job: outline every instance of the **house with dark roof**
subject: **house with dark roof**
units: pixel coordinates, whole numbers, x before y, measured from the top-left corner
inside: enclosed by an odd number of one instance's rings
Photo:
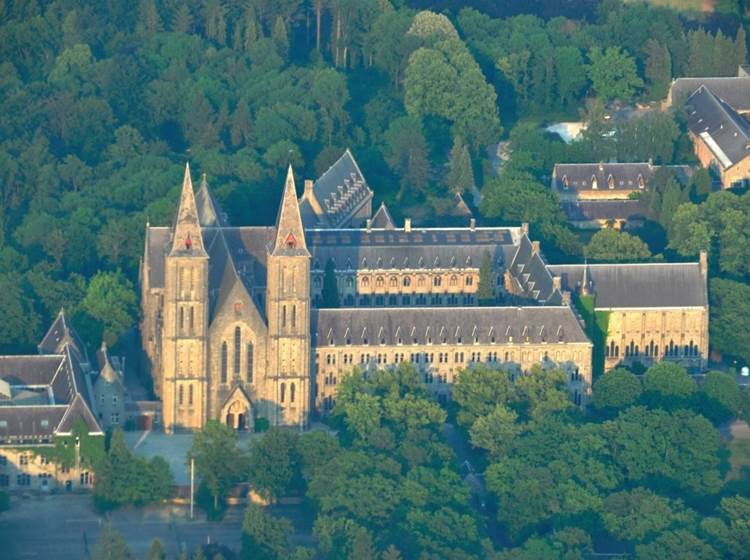
[[[673,107],[680,107],[685,104],[689,97],[701,87],[706,87],[732,107],[740,114],[750,113],[750,78],[744,66],[739,66],[737,76],[727,77],[681,77],[673,80],[666,98],[662,104],[662,109],[666,110]]]
[[[702,85],[688,97],[686,104],[688,115],[688,129],[695,153],[703,167],[714,170],[720,178],[723,188],[729,188],[735,185],[744,184],[750,177],[750,122],[729,103],[708,86]]]
[[[597,229],[603,227],[613,227],[618,229],[639,224],[645,219],[649,209],[643,195],[649,191],[655,175],[659,169],[667,169],[683,184],[687,184],[692,174],[692,169],[685,165],[659,166],[646,161],[641,163],[602,163],[556,164],[553,169],[551,187],[557,193],[562,208],[571,224],[582,229]]]
[[[75,426],[83,426],[89,436],[99,437],[105,435],[97,418],[95,405],[92,398],[91,371],[86,356],[85,349],[62,309],[39,345],[39,355],[13,356],[0,356],[0,487],[21,490],[34,488],[48,490],[58,487],[75,488],[89,488],[93,483],[93,473],[88,472],[85,461],[79,461],[74,468],[50,463],[39,450],[54,446],[57,438],[74,435]]]

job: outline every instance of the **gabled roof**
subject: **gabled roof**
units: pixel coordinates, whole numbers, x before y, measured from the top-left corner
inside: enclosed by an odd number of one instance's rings
[[[750,155],[750,124],[727,103],[706,86],[702,86],[689,97],[687,103],[689,115],[688,122],[688,127],[692,134],[702,139],[709,148],[723,169],[731,167]]]
[[[228,225],[225,214],[222,212],[208,186],[205,172],[202,176],[201,184],[198,191],[195,196],[196,203],[199,222],[202,227],[222,227]]]
[[[70,345],[79,355],[78,357],[84,362],[88,363],[86,348],[75,330],[70,323],[65,313],[64,309],[61,308],[56,318],[37,347],[40,354],[61,354],[65,345]]]
[[[708,304],[705,279],[701,273],[699,263],[641,263],[637,264],[602,264],[548,265],[548,269],[554,274],[560,276],[563,288],[572,291],[580,290],[583,280],[584,270],[588,265],[588,276],[591,290],[596,296],[596,307],[600,309],[625,308],[704,307]]]
[[[346,332],[350,333],[349,344],[356,346],[363,345],[362,334],[368,333],[367,344],[376,347],[381,344],[390,345],[398,344],[399,335],[404,346],[442,343],[444,337],[447,344],[464,344],[470,347],[476,338],[478,344],[490,344],[494,343],[523,342],[522,333],[526,332],[530,343],[547,342],[590,343],[575,314],[569,306],[536,307],[443,307],[314,309],[311,314],[312,344],[321,347],[331,344],[347,346]]]
[[[620,200],[577,200],[573,202],[561,202],[561,207],[566,216],[569,221],[580,222],[604,220],[629,220],[640,217],[646,217],[648,213],[648,205],[644,199],[622,199]]]
[[[678,78],[673,81],[670,88],[669,99],[673,105],[681,105],[695,92],[702,86],[710,88],[713,92],[736,110],[740,112],[750,111],[750,76],[738,76],[736,77],[690,77]]]
[[[119,374],[115,369],[111,361],[106,344],[102,341],[102,345],[99,351],[97,351],[97,359],[99,374],[97,380],[97,384],[100,379],[111,385],[118,385],[123,386],[123,382]]]
[[[371,220],[371,227],[375,229],[395,229],[395,224],[384,202],[381,202],[381,204],[377,211],[373,216]]]
[[[589,163],[555,164],[553,171],[553,187],[562,193],[594,190],[592,183],[592,178],[596,178],[596,191],[625,191],[629,192],[639,190],[642,183],[644,191],[649,188],[649,184],[657,170],[663,167],[671,171],[681,183],[686,184],[692,174],[692,169],[686,165],[660,166],[645,162],[636,163]],[[609,178],[612,177],[611,188]]]
[[[315,198],[314,203],[310,204],[304,210],[307,216],[315,215],[317,222],[313,222],[308,216],[306,223],[309,227],[327,227],[338,228],[347,226],[350,218],[364,205],[372,200],[373,194],[349,149],[348,148],[337,161],[314,182],[311,195]],[[308,195],[303,196],[303,203]]]

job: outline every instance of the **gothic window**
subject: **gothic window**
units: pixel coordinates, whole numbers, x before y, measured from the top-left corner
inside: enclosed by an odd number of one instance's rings
[[[227,374],[228,350],[226,342],[222,342],[221,351],[221,355],[220,374],[222,383],[227,383]]]
[[[281,325],[282,327],[286,327],[286,312],[287,310],[286,305],[283,305],[282,308],[282,318]]]
[[[419,276],[417,280],[417,286],[421,288],[424,287],[424,278],[423,276]]]
[[[411,278],[409,276],[405,276],[403,279],[403,286],[408,287],[409,287],[411,282]]]
[[[615,187],[615,182],[613,176],[610,174],[608,177],[608,188],[610,189],[614,189]]]
[[[569,181],[567,175],[563,175],[562,181],[564,189],[568,189],[569,187]]]
[[[394,288],[397,287],[398,282],[396,276],[391,276],[389,280],[389,285]]]
[[[193,393],[194,393],[193,389],[193,385],[191,383],[188,388],[188,405],[193,405]]]
[[[442,278],[439,276],[437,276],[433,278],[433,286],[437,287],[441,286],[441,284]]]
[[[384,286],[384,280],[382,276],[378,276],[377,278],[376,276],[376,287],[378,287],[379,288]]]
[[[295,383],[291,383],[290,386],[290,402],[294,404],[295,400],[296,387]]]
[[[282,382],[280,386],[280,402],[283,403],[284,403],[285,400],[286,384]]]
[[[369,277],[362,277],[361,282],[363,287],[369,287]]]
[[[598,189],[598,183],[595,175],[592,175],[591,179],[591,183],[592,189]]]
[[[246,375],[247,373],[247,382],[252,384],[253,380],[253,357],[254,359],[253,351],[254,349],[252,341],[247,344],[246,354],[247,366]]]
[[[181,384],[178,389],[178,405],[182,405],[184,401],[184,388]]]
[[[183,332],[184,328],[184,308],[180,306],[179,311],[179,326],[180,332]]]
[[[234,335],[234,372],[235,376],[239,376],[240,372],[241,346],[241,331],[239,326],[235,328]]]
[[[449,281],[449,285],[452,286],[456,286],[457,284],[457,277],[454,275],[452,275]]]
[[[296,305],[292,305],[291,324],[291,325],[293,329],[296,328]]]
[[[638,179],[638,188],[640,189],[644,189],[645,187],[645,183],[644,178],[642,174],[639,174]]]
[[[190,306],[189,311],[189,328],[190,334],[193,334],[194,330],[194,308]]]
[[[473,284],[473,277],[471,276],[466,276],[465,280],[465,284],[468,286],[474,285]]]

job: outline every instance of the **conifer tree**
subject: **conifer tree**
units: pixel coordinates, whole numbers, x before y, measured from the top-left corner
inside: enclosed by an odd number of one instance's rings
[[[185,3],[180,3],[173,16],[172,21],[172,30],[175,32],[188,34],[191,32],[193,24],[193,18],[189,6]]]
[[[150,36],[162,29],[162,22],[156,5],[154,0],[141,0],[139,7],[139,13],[138,24],[139,28],[146,36]]]
[[[477,290],[477,299],[480,306],[489,306],[493,304],[495,300],[494,291],[491,256],[488,251],[485,251],[483,255],[480,267],[480,273],[479,284]]]
[[[92,560],[130,560],[133,556],[126,542],[121,534],[108,522],[104,527],[95,547],[92,556]]]
[[[159,539],[155,538],[152,542],[151,546],[148,553],[147,560],[164,560],[165,554],[161,543]]]
[[[335,265],[332,259],[330,259],[326,262],[324,274],[322,294],[322,307],[327,308],[340,308],[340,300],[335,273]]]
[[[449,169],[447,180],[450,191],[454,193],[462,193],[474,187],[475,183],[471,161],[468,149],[459,136],[455,136],[454,143],[450,154]]]
[[[289,40],[286,25],[282,17],[278,16],[274,24],[272,32],[272,38],[276,47],[276,49],[280,56],[285,60],[288,58],[289,52]]]

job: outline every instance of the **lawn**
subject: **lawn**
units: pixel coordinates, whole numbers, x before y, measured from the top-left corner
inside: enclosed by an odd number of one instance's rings
[[[734,439],[727,445],[730,452],[729,460],[730,464],[730,469],[726,476],[726,480],[733,480],[740,479],[743,469],[750,469],[750,439]]]

